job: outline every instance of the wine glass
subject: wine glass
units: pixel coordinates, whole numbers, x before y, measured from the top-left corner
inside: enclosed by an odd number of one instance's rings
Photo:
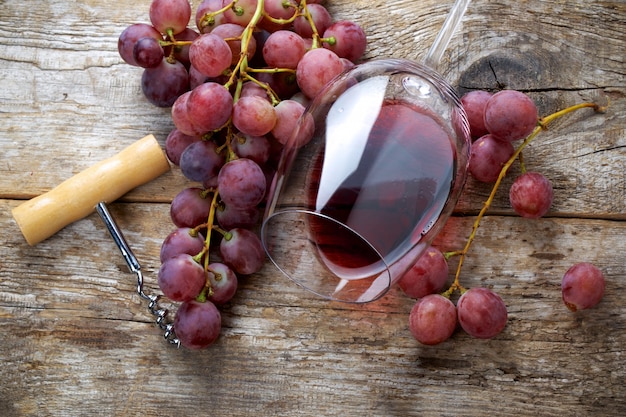
[[[465,0],[457,0],[422,64],[402,59],[376,59],[356,66],[335,78],[311,102],[283,150],[277,171],[270,188],[260,237],[269,258],[281,272],[306,289],[327,299],[355,303],[371,302],[383,296],[413,264],[443,227],[458,200],[466,178],[470,141],[467,119],[456,93],[435,69],[469,2]]]

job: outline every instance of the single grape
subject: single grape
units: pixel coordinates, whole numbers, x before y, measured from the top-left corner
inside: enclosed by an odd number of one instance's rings
[[[195,187],[191,187],[181,190],[174,198],[170,206],[170,216],[174,224],[178,227],[188,227],[192,228],[206,223],[212,203],[211,198],[207,197],[202,189]]]
[[[283,100],[274,108],[276,113],[277,119],[276,123],[271,132],[275,139],[282,144],[285,144],[293,133],[300,118],[305,110],[305,106],[294,100]]]
[[[159,287],[165,296],[174,301],[187,301],[195,299],[200,293],[206,284],[206,273],[203,267],[188,254],[183,253],[167,259],[162,263],[158,273],[157,279]]]
[[[484,121],[486,103],[491,98],[493,94],[489,92],[481,90],[475,90],[467,93],[461,97],[461,103],[466,113],[468,122],[470,126],[471,135],[475,140],[487,134],[488,134]]]
[[[513,145],[509,142],[496,139],[491,135],[487,134],[474,142],[471,146],[469,165],[469,171],[472,176],[479,181],[486,183],[495,183],[501,172],[503,166],[511,157],[515,151]]]
[[[203,34],[194,40],[191,45],[189,51],[189,58],[192,65],[201,73],[211,77],[216,77],[222,74],[230,66],[232,59],[232,52],[227,42],[221,37],[211,33]]]
[[[236,65],[240,59],[242,50],[241,48],[242,44],[241,37],[245,29],[244,27],[233,23],[223,23],[213,29],[211,33],[215,35],[219,36],[225,40],[231,50],[232,59],[231,60],[231,65]],[[256,50],[256,38],[251,37],[246,51],[246,55],[249,61],[252,58]]]
[[[250,207],[242,209],[236,209],[222,203],[216,210],[216,218],[218,223],[222,229],[227,230],[238,228],[251,228],[257,225],[260,218],[260,212],[258,207]]]
[[[275,126],[277,117],[273,106],[265,99],[255,96],[241,97],[234,105],[232,109],[232,123],[241,133],[253,136],[263,136],[270,132]]]
[[[190,62],[189,53],[190,45],[176,45],[172,46],[174,54],[174,58],[182,63],[189,68]],[[179,33],[175,37],[176,41],[193,41],[200,36],[199,33],[190,28],[186,28],[186,29]]]
[[[324,43],[324,47],[329,49],[336,53],[339,57],[347,59],[353,63],[357,62],[363,55],[366,49],[367,43],[365,32],[359,25],[354,22],[346,20],[342,20],[334,23],[323,32],[323,38],[328,40]]]
[[[500,296],[494,292],[486,288],[472,288],[463,293],[457,302],[458,321],[465,332],[474,337],[484,339],[493,338],[503,330],[506,325],[508,316],[506,306]]]
[[[162,61],[164,57],[164,51],[158,40],[152,37],[145,37],[138,40],[133,49],[133,58],[138,66],[145,68],[150,68],[158,66]]]
[[[184,302],[179,306],[173,322],[175,333],[182,346],[191,349],[200,349],[208,347],[218,339],[221,329],[221,314],[215,305],[211,301],[201,302],[193,300]]]
[[[204,0],[197,6],[195,18],[196,26],[201,33],[208,33],[221,24],[226,22],[225,16],[221,13],[212,16],[206,20],[202,20],[209,14],[222,9],[222,0]]]
[[[323,34],[328,27],[332,24],[333,19],[331,15],[325,7],[319,4],[310,4],[307,1],[307,7],[318,33]],[[304,16],[298,16],[294,22],[294,31],[303,38],[312,38],[313,32],[311,25]]]
[[[225,163],[218,175],[218,189],[222,200],[225,204],[237,209],[244,209],[256,206],[262,201],[265,195],[266,187],[266,183],[265,174],[258,164],[251,160],[246,158],[241,158]]]
[[[498,139],[508,141],[514,141],[522,139],[528,136],[533,131],[537,124],[538,120],[538,111],[534,102],[526,94],[513,90],[503,90],[493,95],[487,102],[485,106],[484,125],[488,132]]]
[[[206,181],[217,176],[221,168],[225,162],[225,158],[223,154],[218,152],[218,146],[212,141],[207,141],[201,140],[191,144],[182,152],[179,164],[183,175],[191,181],[202,182]]]
[[[168,107],[172,105],[180,95],[188,91],[189,85],[189,76],[187,70],[183,64],[179,62],[170,63],[164,58],[158,66],[144,69],[141,80],[141,85],[143,93],[150,102],[156,106],[161,107]]]
[[[553,201],[553,188],[551,183],[546,177],[539,173],[535,172],[526,172],[515,179],[509,191],[509,197],[510,203],[514,211],[522,217],[535,219],[544,216],[549,210]]]
[[[574,265],[567,270],[563,277],[561,286],[562,288],[562,299],[566,306],[572,311],[587,309],[593,307],[599,303],[603,297],[605,290],[605,279],[602,271],[596,266],[590,263],[582,262]]]
[[[418,259],[405,275],[398,281],[398,285],[406,295],[412,298],[421,298],[431,294],[440,292],[443,288],[448,277],[448,264],[442,252],[431,245]]]
[[[193,256],[197,255],[204,249],[205,241],[203,236],[199,233],[193,231],[193,229],[186,227],[178,228],[173,231],[166,237],[161,246],[160,255],[160,261],[163,263],[168,259],[181,254],[187,254]]]
[[[247,229],[240,228],[236,228],[229,231],[220,242],[220,254],[224,263],[231,267],[234,271],[240,274],[247,275],[257,272],[262,268],[265,260],[265,252],[260,239],[255,233]]]
[[[262,51],[264,59],[268,66],[278,68],[296,69],[299,61],[304,55],[306,51],[304,41],[300,35],[288,30],[280,30],[273,33],[267,38]]]
[[[425,345],[436,345],[450,338],[456,329],[457,321],[457,313],[456,308],[450,300],[438,294],[429,294],[419,300],[413,307],[409,316],[409,329],[416,340]]]
[[[287,20],[293,17],[297,12],[298,3],[294,0],[265,0],[264,5],[264,11],[266,15],[274,19],[278,19]]]
[[[252,19],[256,11],[258,0],[238,0],[234,5],[223,13],[227,23],[234,23],[243,26],[247,26]],[[226,6],[232,3],[232,0],[223,0],[223,6]]]
[[[246,135],[242,136],[237,136],[232,139],[231,143],[233,151],[241,158],[247,158],[252,160],[258,164],[261,165],[269,160],[271,149],[271,145],[268,139],[263,136],[255,136]]]
[[[297,83],[304,94],[309,98],[314,98],[328,82],[343,71],[343,64],[339,57],[333,52],[324,48],[317,48],[309,51],[305,54],[298,64],[296,72]]]
[[[233,109],[232,97],[229,92],[224,86],[214,82],[206,82],[193,89],[187,99],[186,106],[186,116],[195,130],[204,133],[219,129],[224,126],[231,116]]]
[[[234,272],[226,265],[222,263],[213,263],[208,265],[209,277],[212,293],[209,298],[209,300],[216,304],[223,304],[231,300],[236,292],[238,285],[238,279]]]
[[[187,135],[182,132],[179,129],[175,128],[170,131],[167,137],[165,143],[165,151],[168,158],[173,164],[178,166],[180,162],[180,158],[183,151],[192,143],[200,141],[202,139],[198,136],[193,136]]]
[[[152,26],[144,23],[138,23],[129,26],[123,30],[118,39],[118,52],[123,60],[130,65],[139,66],[134,57],[134,49],[136,44],[140,39],[147,38],[152,38],[158,41],[163,39],[162,34]]]
[[[149,11],[149,15],[152,25],[164,35],[171,31],[173,34],[177,34],[185,30],[189,22],[192,11],[188,0],[152,0]]]

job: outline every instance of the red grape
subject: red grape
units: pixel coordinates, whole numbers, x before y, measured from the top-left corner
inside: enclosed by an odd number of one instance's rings
[[[233,208],[225,204],[220,204],[216,211],[216,219],[223,230],[230,230],[236,228],[251,228],[256,225],[260,217],[260,212],[258,207],[251,207],[240,209]]]
[[[233,106],[232,117],[232,123],[238,130],[244,134],[254,136],[262,136],[270,132],[274,127],[276,123],[276,113],[273,106],[267,100],[257,96],[241,97]]]
[[[167,34],[169,30],[174,34],[178,34],[186,28],[191,16],[191,7],[188,0],[152,0],[149,11],[149,15],[152,25],[163,34]]]
[[[549,210],[553,200],[553,189],[551,183],[546,177],[539,173],[533,172],[527,172],[516,178],[509,191],[509,197],[510,203],[515,212],[523,217],[535,219],[544,216]]]
[[[366,50],[367,42],[364,30],[357,24],[351,21],[342,20],[334,23],[323,32],[323,39],[334,39],[334,43],[325,42],[324,47],[329,49],[336,53],[339,57],[347,59],[351,62],[355,63],[360,59]]]
[[[252,19],[257,8],[258,0],[238,0],[233,6],[224,12],[224,16],[227,22],[237,24],[243,26],[247,26]],[[223,6],[226,6],[232,3],[232,0],[223,0]]]
[[[170,216],[174,224],[178,227],[189,227],[193,228],[206,222],[209,214],[212,202],[204,193],[202,189],[195,187],[190,187],[182,190],[175,196],[170,206]]]
[[[271,34],[267,39],[262,50],[264,59],[268,66],[278,68],[296,69],[299,61],[304,55],[306,51],[304,41],[300,35],[288,30],[280,30]]]
[[[222,74],[230,66],[232,59],[232,52],[227,42],[219,36],[215,35],[211,32],[202,35],[195,39],[191,45],[189,51],[189,58],[192,65],[201,73],[209,77],[216,77]]]
[[[489,92],[481,90],[475,90],[467,93],[461,98],[461,103],[466,113],[468,122],[470,127],[471,136],[476,139],[488,134],[484,120],[486,103],[491,98],[493,94]]]
[[[265,252],[260,239],[257,234],[247,229],[237,228],[229,231],[220,242],[220,254],[224,262],[239,274],[248,275],[259,271],[262,267],[265,260]]]
[[[208,21],[203,23],[203,17],[209,13],[217,11],[222,8],[222,0],[204,0],[197,6],[195,18],[196,26],[201,33],[208,33],[221,24],[227,22],[223,14],[219,14],[215,15]]]
[[[238,279],[234,272],[226,265],[222,263],[213,263],[208,265],[209,274],[208,274],[211,286],[212,292],[209,298],[209,300],[216,304],[223,304],[229,301],[235,295],[238,285]]]
[[[304,94],[309,98],[315,97],[320,90],[333,78],[343,71],[343,64],[339,57],[333,52],[324,48],[317,48],[307,52],[302,58],[298,64],[296,72],[297,83]]]
[[[266,184],[265,175],[259,165],[247,158],[241,158],[228,162],[223,166],[218,175],[218,186],[220,197],[224,203],[238,209],[244,209],[258,205],[264,199],[266,188]]]
[[[572,311],[587,309],[593,307],[600,302],[603,297],[605,289],[605,279],[601,269],[590,263],[583,262],[573,265],[564,275],[562,281],[562,299],[566,306]]]
[[[487,102],[485,106],[484,124],[489,133],[498,139],[508,141],[514,141],[522,139],[528,136],[534,129],[537,125],[538,119],[538,111],[534,102],[526,94],[513,90],[503,90],[493,95]]]
[[[306,109],[302,104],[294,100],[283,100],[274,108],[277,116],[277,120],[275,125],[271,132],[275,139],[279,142],[284,145],[291,136],[296,128],[298,121]]]
[[[254,136],[246,135],[242,137],[235,137],[231,143],[233,150],[239,157],[251,159],[258,164],[261,165],[269,160],[271,149],[271,145],[267,138],[263,136]]]
[[[485,339],[494,337],[502,331],[506,325],[508,316],[506,306],[500,296],[494,292],[486,288],[472,288],[462,294],[457,303],[458,320],[463,330],[473,337]]]
[[[181,304],[176,313],[174,321],[174,327],[176,335],[182,346],[191,349],[202,349],[212,344],[218,339],[221,329],[221,314],[211,301],[201,302],[193,300]]]
[[[433,247],[429,247],[420,257],[411,268],[397,283],[406,295],[413,298],[421,298],[438,292],[442,290],[448,277],[448,264],[444,256],[441,251]]]
[[[199,140],[189,145],[182,153],[179,164],[182,172],[185,177],[193,181],[200,182],[205,182],[217,176],[221,167],[225,164],[224,154],[218,153],[217,145],[212,141]]]
[[[332,16],[325,7],[319,4],[307,4],[307,7],[319,35],[322,35],[325,31],[332,23]],[[304,38],[311,38],[313,35],[313,31],[311,25],[304,16],[298,16],[294,22],[294,31]]]
[[[204,133],[219,129],[227,122],[231,115],[233,107],[232,102],[232,97],[227,89],[223,86],[215,82],[207,82],[198,86],[192,90],[187,99],[186,108],[186,115],[194,130]]]
[[[201,234],[195,232],[190,228],[184,227],[182,228],[178,228],[169,234],[163,242],[160,251],[160,261],[163,263],[168,259],[180,254],[187,254],[193,256],[198,255],[204,248],[205,243],[204,238]]]
[[[219,36],[225,40],[231,50],[232,59],[231,60],[231,65],[235,65],[241,57],[241,48],[242,44],[241,39],[242,34],[245,28],[237,24],[231,23],[223,23],[214,28],[211,33]],[[256,50],[256,41],[254,37],[251,37],[248,46],[246,55],[250,61]]]
[[[434,345],[442,342],[448,339],[454,333],[457,323],[457,313],[456,308],[450,300],[438,294],[430,294],[419,300],[413,307],[410,313],[409,320],[409,327],[412,334],[416,340],[425,345]]]
[[[471,146],[469,165],[469,171],[473,177],[479,181],[486,183],[495,183],[501,172],[503,166],[511,157],[515,152],[513,145],[509,142],[498,140],[491,135],[487,134],[474,142]]]
[[[158,66],[164,58],[164,52],[162,47],[158,40],[152,37],[145,37],[137,41],[133,49],[133,58],[138,66],[145,68],[150,68]]]
[[[142,91],[148,100],[157,107],[168,107],[172,105],[178,97],[189,89],[189,76],[187,70],[183,64],[179,62],[170,63],[166,59],[162,59],[161,63],[157,66],[145,69],[142,75],[141,82]]]
[[[179,129],[175,128],[170,131],[167,137],[165,143],[165,148],[166,154],[169,160],[175,165],[179,165],[182,152],[192,143],[202,140],[199,136],[195,136],[188,135],[182,132]]]
[[[206,284],[206,273],[203,267],[188,254],[183,253],[167,259],[163,262],[158,272],[158,284],[164,295],[173,301],[187,301],[195,299],[200,293]]]

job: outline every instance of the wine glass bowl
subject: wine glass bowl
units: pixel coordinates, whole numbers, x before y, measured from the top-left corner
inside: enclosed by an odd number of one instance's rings
[[[377,59],[358,65],[336,77],[310,103],[285,147],[270,189],[261,232],[261,238],[269,258],[283,273],[303,287],[327,299],[358,303],[369,302],[380,298],[412,265],[439,232],[455,206],[466,178],[470,139],[467,119],[455,92],[439,74],[426,66],[404,59]]]

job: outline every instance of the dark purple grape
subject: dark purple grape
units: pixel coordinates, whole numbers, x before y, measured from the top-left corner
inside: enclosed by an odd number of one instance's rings
[[[438,294],[430,294],[419,300],[413,307],[410,313],[409,320],[409,329],[416,340],[425,345],[433,345],[438,344],[450,338],[457,326],[457,313],[456,308],[450,300]]]
[[[133,58],[138,66],[145,68],[152,68],[158,66],[162,61],[164,57],[164,53],[163,48],[159,42],[159,41],[151,37],[146,37],[137,41],[133,49]]]
[[[149,37],[158,41],[163,39],[161,33],[152,26],[144,23],[138,23],[129,26],[121,33],[118,42],[118,51],[122,59],[127,63],[134,66],[139,66],[134,57],[134,49],[137,42],[141,39]]]
[[[593,307],[599,303],[603,297],[605,290],[605,279],[601,269],[590,263],[582,262],[574,265],[564,274],[561,285],[562,289],[562,299],[566,306],[572,311],[587,309]]]
[[[167,59],[163,59],[160,64],[155,67],[145,69],[142,75],[141,84],[142,90],[147,99],[153,104],[159,107],[168,107],[172,105],[180,95],[188,91],[189,85],[189,76],[187,70],[183,64],[179,62],[169,63]]]
[[[183,151],[192,143],[200,141],[202,139],[198,136],[192,136],[184,134],[183,132],[176,128],[174,128],[168,135],[165,142],[165,151],[168,158],[173,164],[178,166],[180,162],[180,158]]]
[[[218,175],[218,188],[222,201],[226,204],[237,209],[244,209],[256,206],[262,201],[265,195],[266,187],[266,183],[265,174],[258,164],[251,160],[246,158],[241,158],[225,163]]]
[[[202,182],[206,181],[217,176],[226,159],[223,154],[218,152],[218,146],[212,141],[207,141],[201,140],[190,144],[181,155],[179,163],[183,175],[191,181]]]
[[[208,347],[218,339],[221,329],[221,314],[215,305],[211,301],[201,302],[193,300],[181,304],[176,313],[173,325],[176,335],[182,346],[191,349],[200,349]]]
[[[506,325],[508,316],[506,306],[500,296],[494,292],[486,288],[472,288],[462,294],[457,303],[458,320],[463,330],[473,337],[485,339],[492,338],[499,334],[503,330]]]

